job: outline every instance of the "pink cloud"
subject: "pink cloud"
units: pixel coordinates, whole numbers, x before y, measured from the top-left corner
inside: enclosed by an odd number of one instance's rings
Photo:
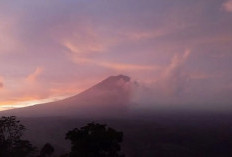
[[[3,82],[0,82],[0,89],[3,88],[4,85]]]
[[[26,79],[28,82],[35,82],[39,76],[40,76],[43,71],[43,68],[39,67],[37,67],[34,72],[28,75]]]
[[[224,2],[222,6],[224,10],[228,12],[232,12],[232,0],[226,0],[228,1]]]
[[[164,69],[161,75],[161,77],[159,81],[165,93],[174,96],[180,95],[181,91],[182,93],[184,89],[185,91],[186,83],[186,82],[189,78],[188,74],[185,71],[184,73],[183,67],[185,66],[186,62],[189,57],[191,52],[190,50],[186,50],[182,55],[180,54],[175,54],[171,60],[170,64],[165,68]]]
[[[4,80],[1,76],[0,78],[0,89],[4,87],[4,82],[3,84]]]
[[[149,78],[154,80],[153,81],[147,82],[143,81],[139,83],[143,84],[135,91],[134,96],[133,98],[135,102],[141,102],[141,104],[154,104],[152,103],[159,104],[176,104],[180,103],[181,99],[185,100],[179,97],[184,94],[188,87],[189,75],[185,70],[184,72],[183,67],[187,64],[187,60],[190,58],[191,50],[187,49],[184,53],[180,54],[178,53],[174,55],[171,59],[170,63],[166,66],[162,67],[159,74],[154,78]]]
[[[105,61],[103,60],[93,59],[77,57],[73,56],[72,59],[75,63],[80,64],[85,64],[96,65],[102,67],[107,68],[118,71],[118,72],[132,71],[150,71],[159,70],[161,67],[157,65],[149,65],[133,64],[129,64],[113,62]]]

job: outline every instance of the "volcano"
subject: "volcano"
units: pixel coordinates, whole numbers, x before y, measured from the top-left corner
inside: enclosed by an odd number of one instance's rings
[[[128,110],[128,106],[131,104],[130,99],[130,95],[131,91],[130,84],[131,80],[129,76],[119,75],[117,76],[111,76],[92,87],[81,93],[63,100],[41,104],[38,104],[33,106],[16,109],[9,110],[1,112],[1,115],[7,115],[7,116],[11,115],[23,117],[41,117],[60,116],[90,117],[95,117],[116,116],[126,114]]]

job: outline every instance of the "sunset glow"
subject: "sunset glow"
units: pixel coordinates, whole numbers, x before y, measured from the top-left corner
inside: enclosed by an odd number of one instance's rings
[[[149,87],[155,101],[159,103],[190,104],[231,104],[232,82],[232,4],[232,0],[190,0],[186,1],[176,0],[144,0],[115,0],[111,1],[101,0],[64,0],[50,1],[44,0],[34,1],[24,0],[14,1],[1,0],[0,5],[0,110],[22,107],[61,99],[81,92],[109,76],[121,74],[129,76],[145,89]],[[135,100],[142,101],[148,98],[133,97]]]

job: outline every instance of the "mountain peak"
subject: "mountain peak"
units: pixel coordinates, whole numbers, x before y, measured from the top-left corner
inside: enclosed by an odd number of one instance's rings
[[[115,76],[111,76],[101,82],[97,85],[97,87],[103,89],[101,88],[108,89],[116,89],[120,88],[126,84],[130,82],[130,77],[123,75],[119,75]]]
[[[116,76],[111,76],[109,77],[104,81],[108,80],[115,81],[122,80],[126,82],[129,82],[130,81],[130,77],[129,77],[125,75],[118,75]]]
[[[119,75],[114,77],[117,77],[119,79],[123,79],[124,81],[129,82],[130,81],[130,77],[125,75]]]

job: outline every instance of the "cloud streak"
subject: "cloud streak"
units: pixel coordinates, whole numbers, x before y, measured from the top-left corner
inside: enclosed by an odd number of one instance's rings
[[[1,78],[0,79],[0,89],[4,87],[4,84]]]
[[[26,81],[31,82],[31,83],[36,81],[39,76],[40,76],[43,71],[43,68],[39,67],[37,67],[34,72],[28,75],[26,79]]]

